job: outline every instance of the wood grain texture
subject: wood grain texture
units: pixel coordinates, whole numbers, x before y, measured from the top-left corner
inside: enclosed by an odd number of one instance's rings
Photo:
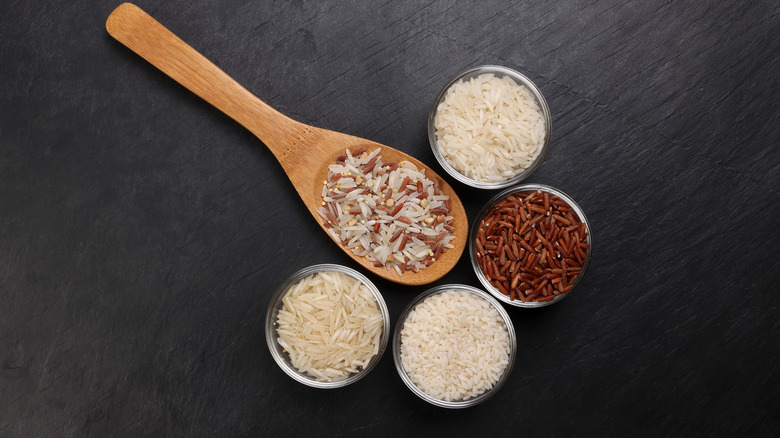
[[[780,213],[780,116],[778,91],[780,7],[776,1],[718,2],[535,0],[511,2],[495,0],[368,2],[364,1],[138,0],[137,4],[275,109],[297,120],[393,146],[439,171],[427,141],[426,118],[437,91],[458,71],[480,64],[500,64],[519,70],[539,85],[552,111],[552,141],[545,160],[528,181],[552,185],[574,197],[593,226],[593,260],[575,294],[546,310],[507,309],[518,334],[518,358],[508,383],[484,405],[455,413],[419,401],[400,380],[388,352],[366,379],[340,391],[316,391],[298,384],[280,371],[264,344],[263,318],[272,292],[292,272],[315,263],[355,264],[321,232],[272,153],[251,133],[107,35],[104,23],[120,1],[0,1],[0,437],[181,436],[638,436],[779,436],[780,304],[780,236],[776,230]],[[376,277],[394,324],[403,307],[428,287],[401,285]],[[491,195],[460,185],[443,175],[458,193],[471,219]],[[459,283],[480,286],[466,257],[435,284]]]
[[[372,141],[303,124],[287,117],[272,108],[253,95],[204,57],[138,7],[130,3],[124,3],[115,9],[107,19],[106,28],[109,34],[188,89],[245,127],[259,138],[271,151],[282,166],[309,211],[325,233],[356,262],[372,273],[396,283],[412,285],[424,285],[440,279],[456,265],[466,246],[468,234],[468,222],[463,205],[452,187],[422,162],[402,152]],[[454,240],[452,248],[444,252],[435,263],[417,272],[407,271],[400,276],[393,270],[375,266],[365,258],[357,256],[330,235],[317,212],[322,202],[322,181],[327,180],[328,166],[336,162],[336,157],[345,153],[346,148],[354,150],[365,146],[371,151],[380,148],[383,161],[411,162],[431,180],[435,180],[442,192],[450,198]]]

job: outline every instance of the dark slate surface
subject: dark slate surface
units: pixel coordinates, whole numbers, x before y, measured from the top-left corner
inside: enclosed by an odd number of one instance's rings
[[[141,6],[268,103],[300,121],[373,139],[403,150],[438,168],[427,144],[425,118],[437,90],[457,71],[480,64],[501,64],[524,72],[542,88],[553,113],[553,141],[545,162],[528,181],[550,184],[571,194],[585,210],[594,227],[594,257],[586,278],[568,300],[544,310],[509,309],[520,340],[518,360],[508,385],[484,405],[455,413],[422,403],[402,384],[388,353],[366,379],[339,391],[314,390],[296,383],[278,369],[264,344],[264,313],[273,288],[296,269],[316,263],[351,263],[319,230],[271,154],[247,131],[173,82],[105,34],[105,19],[118,2],[5,0],[0,9],[0,436],[230,436],[493,435],[776,435],[780,432],[780,327],[778,321],[780,282],[780,167],[778,92],[780,7],[777,2],[556,1],[506,2],[262,2],[242,0],[171,2],[139,1]],[[385,296],[393,320],[422,287],[402,287],[374,278]],[[471,218],[491,195],[455,183]],[[478,284],[465,257],[440,283]]]

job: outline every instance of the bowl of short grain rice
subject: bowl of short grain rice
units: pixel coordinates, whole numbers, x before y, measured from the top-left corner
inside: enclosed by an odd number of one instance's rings
[[[516,340],[514,328],[508,314],[498,301],[485,292],[471,286],[454,284],[434,287],[419,295],[408,305],[400,316],[395,329],[393,340],[393,353],[396,369],[406,386],[421,399],[436,406],[454,409],[471,407],[484,402],[496,393],[508,379],[516,357]]]
[[[549,107],[539,88],[530,79],[516,71],[503,66],[483,65],[463,71],[443,87],[436,98],[428,116],[428,136],[434,156],[447,173],[460,182],[481,189],[498,189],[514,185],[528,177],[542,162],[550,142],[551,128],[551,119]]]
[[[501,302],[511,306],[531,308],[547,306],[559,302],[569,296],[582,279],[590,262],[592,239],[591,227],[582,209],[570,196],[558,189],[547,185],[526,183],[509,188],[499,193],[489,200],[477,215],[470,231],[469,242],[469,252],[472,265],[479,280],[486,289]]]
[[[388,309],[380,292],[368,278],[351,268],[333,264],[321,264],[304,268],[293,274],[279,286],[272,297],[267,310],[265,326],[267,345],[274,359],[283,371],[296,381],[315,388],[328,389],[344,387],[364,377],[379,361],[389,341],[390,321]]]

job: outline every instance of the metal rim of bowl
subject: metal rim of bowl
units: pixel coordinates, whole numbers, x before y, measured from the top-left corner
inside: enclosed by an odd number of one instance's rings
[[[395,327],[393,338],[393,356],[396,369],[404,384],[416,395],[423,400],[435,406],[452,409],[463,409],[483,403],[499,391],[510,377],[516,357],[517,344],[515,330],[509,315],[497,300],[485,291],[471,286],[460,284],[448,284],[434,287],[425,291],[413,299],[401,313]],[[507,330],[510,342],[509,361],[502,375],[493,387],[478,396],[469,399],[458,401],[448,401],[437,399],[429,395],[416,386],[403,368],[400,351],[401,341],[401,332],[408,314],[420,303],[428,297],[451,290],[456,290],[469,292],[486,300],[498,311]]]
[[[472,266],[480,282],[492,295],[505,304],[517,307],[532,308],[545,307],[561,301],[572,294],[584,276],[590,263],[592,250],[592,228],[582,209],[569,195],[558,189],[544,184],[526,183],[506,189],[496,195],[485,204],[473,221],[469,236],[469,253]],[[513,300],[503,294],[489,282],[477,260],[475,239],[479,225],[495,203],[511,194],[521,192],[530,192],[540,190],[559,197],[569,204],[582,221],[586,224],[588,235],[586,239],[587,244],[591,246],[587,251],[582,270],[575,280],[572,289],[564,294],[556,296],[553,300],[545,302],[524,302],[519,299]]]
[[[460,72],[439,91],[429,112],[428,121],[428,136],[430,145],[435,158],[448,174],[460,182],[479,189],[501,189],[521,182],[533,173],[543,161],[549,147],[551,135],[551,116],[548,104],[541,91],[536,84],[524,75],[510,68],[494,65],[482,65]],[[438,146],[435,129],[435,117],[438,106],[442,101],[448,89],[458,81],[467,78],[475,77],[484,73],[495,73],[512,78],[515,82],[528,88],[539,104],[545,123],[545,139],[539,154],[529,167],[513,177],[499,182],[484,182],[475,180],[464,175],[454,168],[443,156]]]
[[[355,270],[345,266],[334,264],[318,264],[301,269],[290,276],[276,289],[269,303],[266,315],[265,330],[265,335],[268,347],[275,361],[286,374],[295,380],[307,386],[323,389],[333,389],[347,386],[359,380],[369,373],[381,359],[389,341],[391,325],[388,308],[379,290],[367,277]],[[383,329],[378,352],[362,370],[349,376],[345,379],[339,381],[329,382],[318,381],[314,378],[297,370],[289,361],[288,357],[282,352],[282,348],[278,343],[276,335],[276,321],[278,312],[282,305],[282,299],[291,286],[307,276],[319,272],[337,272],[345,274],[358,280],[366,286],[376,299],[383,318]]]

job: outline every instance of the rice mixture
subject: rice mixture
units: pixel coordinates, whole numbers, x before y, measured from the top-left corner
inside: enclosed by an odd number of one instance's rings
[[[283,299],[283,305],[277,316],[278,342],[289,356],[291,364],[302,373],[306,373],[320,381],[340,381],[364,368],[378,352],[383,326],[383,317],[375,297],[360,280],[339,272],[320,272],[306,277],[290,288]]]
[[[501,182],[513,177],[528,168],[540,154],[546,135],[544,116],[539,105],[529,90],[506,76],[500,78],[488,72],[465,81],[461,80],[452,85],[446,92],[445,97],[437,108],[434,120],[438,147],[446,161],[459,172],[469,178],[483,182]]]
[[[452,401],[465,400],[479,395],[493,387],[501,377],[509,362],[510,342],[508,332],[498,311],[485,299],[465,291],[451,290],[430,296],[417,305],[406,318],[401,333],[401,360],[404,369],[416,386],[427,394],[439,400]]]
[[[441,192],[437,182],[426,177],[423,170],[419,170],[411,162],[382,162],[379,148],[368,153],[364,147],[352,152],[347,148],[346,154],[338,157],[336,164],[330,165],[327,180],[323,181],[322,206],[318,211],[332,237],[358,256],[363,257],[377,266],[395,270],[398,276],[407,271],[417,272],[433,263],[448,249],[455,246],[450,242],[456,237],[450,234],[454,229],[449,197]]]

